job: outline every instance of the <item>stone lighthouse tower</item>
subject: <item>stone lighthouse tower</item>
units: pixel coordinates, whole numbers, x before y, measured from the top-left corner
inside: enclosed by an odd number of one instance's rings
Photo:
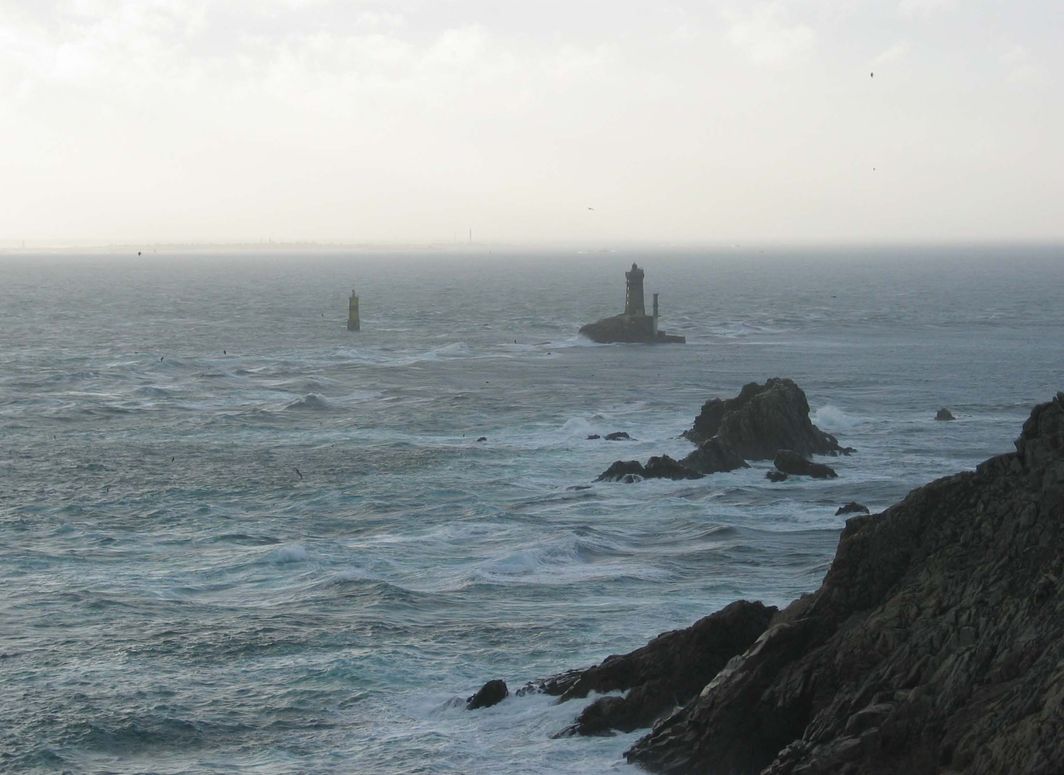
[[[644,270],[639,268],[633,261],[631,270],[625,273],[626,279],[626,286],[625,315],[634,316],[645,316],[644,291],[643,287],[644,275]]]
[[[349,301],[349,315],[347,323],[347,330],[352,331],[360,331],[359,298],[353,289]]]

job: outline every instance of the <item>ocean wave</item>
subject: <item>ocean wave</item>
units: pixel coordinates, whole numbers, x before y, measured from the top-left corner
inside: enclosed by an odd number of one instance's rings
[[[310,558],[306,547],[300,544],[293,544],[280,547],[270,552],[265,558],[266,561],[272,564],[280,565],[305,562]]]
[[[861,425],[865,419],[849,413],[831,404],[827,404],[815,410],[811,417],[813,423],[824,430],[831,432],[849,430]]]
[[[319,394],[315,393],[310,393],[300,398],[292,401],[285,405],[285,410],[292,411],[328,411],[334,408],[329,401]]]
[[[631,561],[635,553],[603,539],[592,540],[570,536],[538,546],[511,552],[478,564],[471,573],[469,581],[495,583],[517,583],[556,586],[584,581],[622,578],[659,579],[667,575],[658,568]]]

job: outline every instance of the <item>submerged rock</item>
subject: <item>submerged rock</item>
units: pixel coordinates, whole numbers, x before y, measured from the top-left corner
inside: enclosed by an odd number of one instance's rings
[[[814,426],[809,417],[809,407],[805,394],[791,379],[771,378],[764,384],[750,383],[744,386],[737,397],[730,399],[715,398],[705,402],[691,429],[683,434],[698,445],[716,436],[722,445],[748,460],[770,459],[781,449],[792,450],[805,457],[815,454],[848,454],[853,449],[841,447],[836,438]]]
[[[869,514],[870,512],[866,506],[855,501],[852,501],[838,508],[835,514],[837,516],[851,514]]]
[[[827,465],[809,461],[794,451],[785,449],[778,452],[773,459],[773,463],[778,470],[789,475],[802,476],[807,476],[815,478],[837,478],[837,472]]]
[[[605,439],[611,441],[627,440],[631,440],[631,436],[626,432],[620,431],[608,433],[605,437]]]
[[[965,772],[974,775],[1011,772],[1045,775],[1059,773],[1064,757],[1061,708],[1064,701],[1064,430],[1064,392],[1033,410],[1012,453],[988,459],[974,471],[947,477],[920,488],[880,515],[851,517],[841,535],[837,553],[820,589],[779,613],[753,646],[728,664],[691,701],[627,751],[628,760],[652,771],[678,773],[801,775]]]
[[[943,407],[938,410],[935,417],[935,420],[940,421],[952,421],[956,419],[948,408]]]
[[[775,483],[785,481],[789,478],[787,473],[774,469],[772,469],[766,472],[765,478]]]
[[[500,702],[509,695],[508,688],[504,680],[499,679],[495,679],[487,682],[473,695],[468,698],[466,706],[468,710],[490,707]]]

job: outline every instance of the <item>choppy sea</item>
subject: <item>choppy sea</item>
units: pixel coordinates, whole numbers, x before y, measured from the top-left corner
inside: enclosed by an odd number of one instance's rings
[[[511,697],[491,710],[465,711],[463,700],[491,677],[521,683],[638,647],[663,630],[683,627],[739,597],[781,604],[817,587],[833,555],[842,522],[835,508],[853,499],[879,511],[922,484],[1009,449],[1032,405],[1064,388],[1064,249],[1029,245],[932,248],[523,253],[449,250],[418,254],[275,253],[0,256],[0,771],[141,773],[585,773],[630,771],[620,753],[639,736],[552,739],[582,708],[541,696]],[[680,437],[705,400],[773,376],[790,376],[806,391],[816,423],[859,452],[833,461],[838,480],[767,482],[767,464],[685,482],[591,483],[613,461],[690,450]],[[683,346],[595,345],[576,336],[580,324],[622,311],[625,270],[634,259],[646,268],[647,291],[661,292],[662,328],[688,337]],[[362,332],[345,331],[347,297],[353,286],[361,294]],[[626,430],[633,442],[587,439]],[[933,421],[939,407],[952,409],[956,422]]]

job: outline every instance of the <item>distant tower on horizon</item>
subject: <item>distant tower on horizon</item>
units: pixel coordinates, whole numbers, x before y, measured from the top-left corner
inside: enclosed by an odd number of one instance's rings
[[[353,289],[349,301],[349,315],[347,323],[347,331],[360,331],[359,297]]]
[[[643,285],[645,272],[633,262],[631,270],[625,273],[626,281],[625,315],[634,316],[645,316],[644,290]]]

